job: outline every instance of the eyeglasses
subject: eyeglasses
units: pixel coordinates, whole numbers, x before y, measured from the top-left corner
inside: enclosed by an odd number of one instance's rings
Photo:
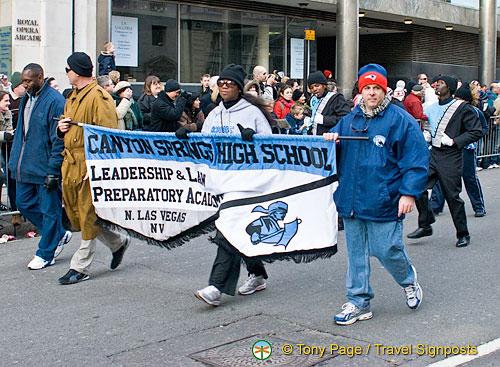
[[[366,126],[364,127],[366,128],[361,129],[361,130],[354,127],[353,128],[352,122],[350,126],[350,127],[353,131],[357,133],[361,133],[363,134],[367,132],[370,124],[371,120],[369,120]]]
[[[220,80],[220,78],[217,82],[218,87],[222,87],[225,86],[229,88],[236,86],[236,82],[232,80]]]
[[[73,69],[66,67],[65,67],[66,74],[67,73],[68,73]]]

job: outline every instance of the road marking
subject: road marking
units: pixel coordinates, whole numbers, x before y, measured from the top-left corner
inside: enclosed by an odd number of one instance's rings
[[[487,343],[481,345],[477,347],[478,354],[474,355],[459,355],[451,357],[429,365],[426,367],[453,367],[461,365],[465,363],[473,360],[487,355],[496,351],[500,350],[500,337]]]

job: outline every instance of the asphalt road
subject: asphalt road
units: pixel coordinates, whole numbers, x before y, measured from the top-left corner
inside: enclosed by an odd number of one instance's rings
[[[134,241],[117,271],[109,271],[111,252],[99,244],[89,280],[76,285],[60,286],[56,280],[67,271],[70,258],[79,245],[79,233],[67,246],[54,266],[38,271],[30,271],[25,267],[35,252],[38,239],[24,238],[29,225],[25,223],[16,240],[0,245],[0,366],[201,366],[205,364],[225,366],[308,366],[424,366],[444,359],[444,354],[431,355],[441,347],[475,347],[500,337],[500,322],[498,282],[500,255],[498,233],[500,226],[500,170],[487,170],[479,173],[486,199],[487,217],[475,219],[467,198],[466,207],[472,242],[468,248],[455,248],[455,231],[447,208],[437,219],[432,237],[406,241],[407,250],[419,273],[419,280],[424,290],[424,302],[417,312],[407,309],[403,291],[376,260],[372,261],[371,284],[376,296],[372,303],[373,319],[342,327],[334,324],[332,318],[345,301],[346,252],[343,231],[339,237],[339,252],[333,258],[305,264],[278,262],[266,266],[270,277],[267,290],[251,296],[223,296],[221,307],[213,308],[194,298],[194,292],[206,285],[216,248],[205,235],[171,251]],[[273,347],[271,358],[264,361],[256,360],[251,353],[252,345],[259,339],[266,339]],[[471,366],[494,366],[497,352],[467,363]],[[413,212],[405,221],[405,234],[416,228],[416,216]],[[307,355],[306,347],[326,347],[323,355]],[[6,218],[2,218],[3,233],[12,232]],[[286,356],[280,348],[289,343],[294,350]],[[242,269],[240,284],[247,273]]]

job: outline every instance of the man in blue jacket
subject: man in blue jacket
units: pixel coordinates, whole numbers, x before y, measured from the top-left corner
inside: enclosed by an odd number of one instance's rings
[[[338,165],[339,185],[334,197],[339,215],[344,220],[348,257],[348,269],[346,282],[348,302],[343,305],[343,310],[333,317],[336,323],[342,325],[352,324],[358,320],[368,320],[373,316],[370,310],[370,302],[374,294],[369,284],[370,264],[370,255],[375,256],[404,290],[407,304],[410,309],[416,309],[422,301],[422,290],[417,280],[417,273],[406,252],[402,239],[404,214],[412,211],[417,197],[424,192],[427,181],[429,162],[429,155],[423,135],[416,120],[405,111],[391,103],[390,97],[386,95],[387,85],[387,77],[386,70],[378,64],[369,64],[359,69],[359,88],[362,98],[358,106],[346,116],[328,133],[324,133],[324,139],[337,142],[339,154]],[[368,140],[339,140],[338,135],[368,138]]]
[[[62,225],[62,206],[59,177],[63,158],[61,154],[64,148],[64,142],[57,137],[56,132],[57,122],[53,118],[58,118],[63,114],[65,101],[61,94],[44,82],[44,73],[40,64],[27,64],[22,73],[22,80],[27,92],[20,103],[18,124],[15,135],[8,167],[12,177],[17,181],[17,190],[16,201],[19,211],[40,230],[42,236],[39,242],[36,254],[27,267],[32,270],[38,270],[54,264],[55,258],[60,252],[63,246],[71,239],[72,233],[64,229]]]

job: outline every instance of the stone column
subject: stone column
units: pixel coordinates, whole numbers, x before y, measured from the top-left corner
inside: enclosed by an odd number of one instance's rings
[[[496,5],[496,0],[480,0],[479,23],[479,45],[480,51],[478,76],[481,83],[488,85],[496,80],[496,52],[497,44]]]
[[[103,48],[105,42],[111,41],[111,33],[110,35],[111,27],[111,13],[112,7],[111,0],[96,0],[96,55],[99,55]]]
[[[337,0],[337,22],[336,53],[337,63],[336,78],[338,82],[338,90],[349,100],[352,89],[357,79],[358,63],[359,24],[359,0]]]
[[[266,24],[258,24],[258,47],[257,60],[257,64],[265,67],[268,72],[273,72],[269,70],[269,31],[270,27]]]

